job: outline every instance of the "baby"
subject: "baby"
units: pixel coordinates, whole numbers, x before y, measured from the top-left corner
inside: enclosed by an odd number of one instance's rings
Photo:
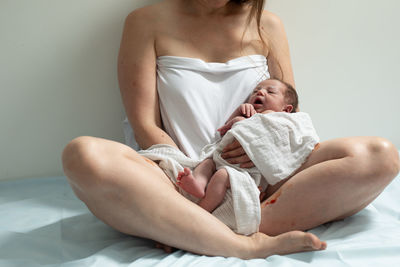
[[[230,117],[225,125],[218,129],[222,137],[236,122],[252,117],[256,113],[286,112],[291,113],[295,113],[298,105],[298,96],[294,88],[290,85],[282,81],[275,79],[267,79],[258,84],[246,103],[240,105]],[[214,162],[210,157],[198,164],[192,173],[188,167],[178,174],[177,180],[178,186],[188,193],[200,199],[198,205],[210,212],[217,208],[224,198],[226,191],[230,187],[229,176],[225,168],[221,168],[217,170]]]

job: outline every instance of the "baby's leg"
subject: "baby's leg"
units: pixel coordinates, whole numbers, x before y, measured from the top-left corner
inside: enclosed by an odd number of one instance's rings
[[[177,179],[177,183],[179,187],[180,187],[188,193],[198,198],[203,198],[205,195],[205,189],[209,180],[215,171],[215,162],[211,159],[206,159],[197,166],[192,173],[189,168],[184,168],[184,172],[179,172]]]
[[[198,204],[207,211],[212,212],[223,200],[225,196],[227,189],[230,187],[229,176],[225,168],[222,168],[217,171],[214,174],[211,178],[208,184],[206,189],[205,196]]]

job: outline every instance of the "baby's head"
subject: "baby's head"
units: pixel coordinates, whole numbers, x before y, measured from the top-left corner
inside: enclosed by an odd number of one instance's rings
[[[298,104],[298,96],[295,89],[289,84],[280,80],[276,79],[268,79],[259,83],[254,90],[249,99],[248,103],[252,104],[257,112],[260,113],[266,110],[272,110],[276,112],[287,112],[292,113],[296,112]]]

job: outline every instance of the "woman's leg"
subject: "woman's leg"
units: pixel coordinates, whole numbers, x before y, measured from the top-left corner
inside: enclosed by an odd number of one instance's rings
[[[233,256],[244,258],[266,257],[273,254],[284,254],[296,252],[322,249],[327,245],[311,234],[295,231],[275,237],[269,237],[259,232],[249,237],[237,235],[208,212],[179,195],[173,185],[160,168],[153,162],[142,157],[129,147],[119,143],[103,139],[91,137],[80,137],[68,143],[63,153],[63,162],[64,170],[75,193],[88,207],[96,216],[114,228],[127,234],[153,239],[165,244],[176,247],[196,253],[208,255]]]
[[[356,213],[373,201],[399,172],[400,167],[398,151],[392,144],[383,138],[371,137],[354,137],[337,139],[323,142],[315,149],[297,173],[287,180],[269,188],[267,192],[268,199],[262,203],[262,217],[260,231],[270,235],[274,235],[293,230],[306,230],[330,221],[341,219]]]

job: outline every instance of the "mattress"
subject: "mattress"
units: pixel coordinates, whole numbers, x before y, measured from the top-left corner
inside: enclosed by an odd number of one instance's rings
[[[299,253],[283,256],[272,256],[265,259],[242,260],[237,258],[212,257],[196,255],[179,249],[170,255],[156,248],[153,241],[125,235],[114,230],[93,216],[84,204],[75,197],[65,177],[35,178],[0,182],[0,266],[22,266],[26,267],[43,266],[183,266],[272,266],[276,267],[293,266],[400,266],[400,176],[398,176],[373,203],[358,213],[344,220],[326,224],[310,230],[329,244],[325,251]]]

